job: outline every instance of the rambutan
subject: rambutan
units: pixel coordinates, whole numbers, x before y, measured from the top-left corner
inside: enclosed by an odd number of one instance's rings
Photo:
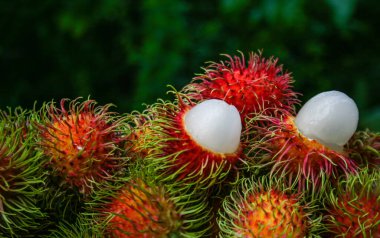
[[[108,230],[112,237],[167,237],[172,232],[176,232],[181,225],[180,216],[176,210],[174,203],[168,199],[163,188],[164,187],[153,187],[149,186],[140,180],[137,181],[130,181],[110,203],[107,212],[113,215],[108,226]]]
[[[273,180],[266,176],[262,176],[257,183],[253,178],[243,178],[232,191],[230,195],[223,201],[223,205],[219,212],[218,222],[220,229],[220,237],[242,237],[246,238],[253,237],[304,237],[315,234],[319,226],[320,218],[315,218],[310,204],[306,203],[304,194],[294,191],[294,186],[287,187],[283,180]]]
[[[60,104],[60,108],[57,108],[54,103],[46,104],[43,110],[41,122],[37,124],[40,137],[40,144],[44,153],[49,159],[49,168],[53,169],[53,174],[61,178],[65,183],[71,187],[76,188],[82,193],[90,192],[93,184],[108,179],[112,179],[113,174],[121,168],[126,161],[120,149],[120,144],[124,139],[118,128],[121,121],[115,114],[108,111],[111,105],[97,106],[95,101],[89,100],[80,103],[78,99],[71,101],[63,98]],[[69,109],[67,110],[65,105],[69,101]]]
[[[238,112],[235,107],[221,100],[207,100],[197,105],[178,94],[178,103],[164,102],[160,102],[151,106],[148,110],[155,115],[155,120],[151,121],[151,131],[145,141],[149,141],[148,145],[142,143],[143,149],[150,149],[150,152],[145,159],[151,162],[150,165],[158,173],[160,178],[164,181],[180,181],[189,184],[196,184],[204,188],[220,182],[239,159],[242,151],[240,143],[241,127],[241,120]]]
[[[87,217],[80,213],[74,222],[62,221],[58,223],[56,228],[52,230],[48,236],[44,236],[42,237],[57,238],[92,238],[104,238],[104,235],[102,230],[97,226],[91,223],[89,223]]]
[[[156,180],[156,176],[145,166],[133,164],[130,169],[130,176],[119,183],[105,189],[97,190],[93,195],[92,201],[88,202],[87,214],[91,214],[89,222],[96,223],[98,230],[103,230],[104,236],[111,237],[202,237],[211,230],[208,224],[211,218],[210,212],[207,208],[208,204],[205,197],[197,193],[193,190],[186,189],[172,190],[173,186],[168,187]]]
[[[342,173],[348,174],[356,171],[357,167],[356,163],[343,150],[343,146],[353,134],[357,125],[357,110],[356,105],[352,105],[353,101],[346,101],[347,96],[340,92],[332,91],[332,94],[328,93],[321,93],[326,96],[334,98],[338,101],[332,102],[326,102],[322,99],[322,107],[317,101],[316,106],[313,102],[315,98],[311,99],[311,103],[306,103],[297,116],[285,115],[279,118],[259,116],[253,120],[263,120],[265,126],[258,127],[258,132],[263,135],[262,144],[258,143],[259,150],[264,152],[262,156],[258,156],[254,161],[254,167],[258,160],[264,158],[268,163],[272,163],[271,175],[286,176],[289,180],[289,184],[297,180],[299,183],[299,189],[303,190],[312,185],[313,189],[320,188],[324,181],[333,180]],[[267,127],[268,121],[273,126]],[[312,115],[316,116],[313,121]],[[320,98],[318,94],[316,98]]]
[[[380,166],[380,133],[371,131],[367,129],[368,130],[360,131],[356,132],[347,144],[345,149],[349,153],[350,157],[356,161],[362,166],[368,165],[375,168]]]
[[[283,72],[282,65],[278,65],[278,59],[272,58],[267,59],[262,56],[260,51],[259,54],[251,52],[247,63],[243,53],[239,56],[233,56],[225,55],[229,59],[220,63],[210,62],[204,69],[204,74],[197,75],[190,84],[184,87],[183,91],[188,97],[197,102],[209,99],[220,99],[236,107],[240,113],[243,124],[245,123],[245,119],[253,113],[264,113],[267,115],[272,115],[279,109],[291,112],[295,111],[293,105],[297,103],[297,93],[292,91],[292,79],[290,73]]]
[[[380,238],[380,175],[379,171],[370,174],[368,169],[363,169],[359,174],[351,175],[347,178],[345,177],[341,179],[336,189],[332,189],[326,200],[326,211],[325,222],[328,233],[330,236],[339,237],[356,237],[360,238],[369,237]]]
[[[46,216],[38,206],[38,199],[45,192],[43,186],[45,182],[44,172],[41,168],[42,160],[42,154],[34,150],[33,145],[34,134],[30,133],[29,122],[30,113],[19,108],[8,113],[3,111],[0,112],[0,192],[0,237],[23,237],[28,234],[32,234],[32,231],[37,229],[40,225],[38,221]]]
[[[132,159],[140,159],[146,157],[150,153],[148,147],[150,146],[140,146],[142,145],[146,145],[150,143],[148,134],[151,132],[151,126],[152,126],[150,122],[154,119],[152,115],[143,114],[137,111],[135,111],[126,116],[129,117],[127,126],[129,127],[128,130],[130,132],[126,140],[125,148],[129,153]]]

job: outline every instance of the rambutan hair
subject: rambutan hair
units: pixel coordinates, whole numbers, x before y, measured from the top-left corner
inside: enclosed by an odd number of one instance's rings
[[[248,162],[248,166],[257,167],[269,167],[271,176],[284,177],[288,178],[288,183],[292,184],[294,181],[298,181],[298,187],[299,191],[308,190],[315,192],[319,191],[326,183],[335,181],[341,174],[347,174],[355,173],[358,168],[356,162],[349,157],[344,151],[340,152],[336,151],[325,146],[315,140],[311,140],[300,133],[297,128],[294,121],[294,115],[285,114],[280,117],[274,117],[259,115],[251,120],[255,120],[257,137],[255,140],[260,140],[260,143],[256,143],[257,147],[253,147],[246,153],[252,153],[255,155],[249,157],[254,159]]]
[[[148,186],[143,180],[138,180],[134,181],[130,181],[113,199],[110,203],[107,210],[111,215],[110,221],[108,227],[108,231],[112,237],[126,237],[167,236],[169,233],[177,231],[181,225],[180,217],[173,203],[166,196],[163,187],[156,187]]]
[[[258,53],[250,52],[248,61],[246,61],[244,54],[240,52],[240,56],[223,55],[228,59],[218,63],[214,62],[210,62],[203,68],[204,74],[199,74],[193,79],[191,83],[185,86],[181,92],[191,99],[196,102],[202,101],[208,99],[219,99],[223,100],[237,108],[241,115],[243,124],[248,117],[253,117],[252,113],[264,113],[271,115],[278,113],[278,108],[289,112],[294,113],[294,105],[298,103],[297,94],[292,89],[292,85],[293,81],[290,73],[283,71],[282,65],[278,65],[278,59],[272,57],[267,59],[263,57],[261,52]]]
[[[123,147],[125,137],[120,128],[123,119],[119,117],[113,112],[109,112],[109,108],[113,105],[98,106],[94,100],[86,100],[81,103],[79,99],[72,100],[66,99],[62,99],[58,108],[54,102],[48,103],[43,106],[40,121],[36,123],[39,134],[39,143],[45,155],[49,160],[48,167],[52,170],[52,174],[61,178],[63,183],[70,187],[78,189],[82,193],[87,193],[92,191],[92,187],[97,183],[106,180],[112,180],[116,173],[126,164],[127,160]]]
[[[325,210],[324,223],[326,227],[327,234],[330,236],[339,237],[356,237],[360,238],[365,237],[380,237],[380,174],[379,170],[370,170],[367,168],[363,168],[358,174],[340,178],[338,185],[331,189],[325,200]]]
[[[315,213],[316,208],[313,201],[307,201],[305,194],[296,190],[296,183],[288,187],[283,178],[278,179],[267,176],[263,176],[258,179],[253,177],[240,179],[236,184],[235,188],[231,192],[223,201],[222,207],[219,211],[218,223],[220,228],[220,232],[219,237],[302,237],[316,235],[320,228],[321,217]]]
[[[0,237],[14,237],[25,236],[32,233],[39,228],[41,220],[46,216],[38,205],[38,201],[45,191],[44,185],[46,179],[42,166],[43,161],[41,152],[35,150],[33,141],[35,136],[30,127],[30,118],[33,117],[32,113],[19,108],[17,108],[13,111],[9,110],[9,112],[1,111],[0,114],[0,212]]]
[[[93,222],[89,222],[89,221],[85,215],[79,213],[73,223],[66,220],[60,221],[62,222],[57,222],[56,227],[50,231],[48,237],[53,238],[79,237],[82,238],[104,238],[104,231],[98,228],[101,228],[95,224],[97,223]]]
[[[234,166],[241,158],[242,154],[242,149],[240,145],[234,153],[221,153],[215,152],[200,145],[192,138],[186,130],[184,123],[184,115],[192,108],[197,105],[182,94],[175,92],[175,94],[178,98],[175,102],[163,101],[162,100],[152,105],[147,109],[147,113],[153,114],[155,119],[148,122],[150,126],[149,133],[145,134],[144,142],[139,146],[141,150],[148,150],[151,152],[145,156],[145,160],[149,161],[148,166],[153,168],[161,181],[171,183],[181,182],[190,186],[195,185],[204,188],[208,188],[215,184],[220,184]]]
[[[127,115],[127,125],[129,133],[127,137],[125,145],[125,149],[128,151],[131,158],[133,160],[143,159],[145,157],[150,153],[150,149],[141,145],[148,144],[150,142],[145,140],[149,140],[149,136],[147,136],[151,131],[151,125],[152,127],[151,121],[154,121],[154,116],[149,114],[145,114],[138,111],[133,111]]]
[[[367,129],[362,131],[357,131],[352,137],[347,144],[345,148],[346,151],[350,156],[353,159],[362,167],[368,166],[377,169],[380,165],[380,132],[373,132]]]
[[[210,227],[209,222],[212,216],[208,208],[207,198],[196,191],[184,188],[178,185],[173,185],[167,186],[159,181],[153,172],[148,169],[150,168],[145,166],[146,161],[140,160],[132,164],[129,168],[130,174],[126,177],[121,179],[115,184],[103,184],[104,188],[96,191],[91,195],[91,199],[86,204],[86,208],[87,223],[96,224],[96,230],[101,231],[107,237],[188,237],[203,237],[210,233]]]

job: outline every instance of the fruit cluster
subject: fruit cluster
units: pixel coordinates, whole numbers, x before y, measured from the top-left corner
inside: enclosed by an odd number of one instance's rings
[[[300,94],[293,90],[291,74],[285,71],[275,58],[266,58],[260,53],[250,53],[248,60],[241,54],[216,63],[208,63],[200,74],[181,90],[171,90],[174,99],[169,101],[159,100],[142,111],[120,114],[112,111],[112,104],[100,106],[93,100],[78,98],[45,103],[40,109],[26,110],[19,108],[0,111],[0,237],[7,237],[189,237],[380,237],[380,134],[369,130],[357,131],[358,111],[355,102],[343,93],[336,91],[324,92],[312,98],[296,114],[296,106],[301,103],[296,97]]]

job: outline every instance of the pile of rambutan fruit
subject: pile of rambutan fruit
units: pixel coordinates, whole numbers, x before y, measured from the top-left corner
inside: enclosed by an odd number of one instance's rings
[[[181,90],[170,88],[173,100],[159,100],[142,111],[122,114],[113,112],[113,105],[98,105],[94,100],[80,98],[44,103],[41,108],[26,110],[20,108],[1,110],[0,126],[0,237],[160,237],[380,237],[380,134],[369,130],[357,131],[358,111],[355,102],[344,93],[336,91],[322,92],[311,99],[296,113],[296,105],[303,105],[297,98],[299,94],[293,90],[291,74],[284,70],[276,58],[264,58],[261,53],[250,52],[247,58],[240,52],[235,56],[224,55],[222,61],[209,63]]]

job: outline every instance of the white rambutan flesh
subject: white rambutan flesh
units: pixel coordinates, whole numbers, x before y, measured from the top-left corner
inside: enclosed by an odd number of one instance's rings
[[[236,152],[239,146],[242,127],[240,115],[235,106],[228,104],[222,100],[214,99],[207,100],[193,107],[186,113],[184,118],[185,128],[188,134],[201,146],[216,153],[221,153],[228,154]]]
[[[337,91],[328,91],[319,94],[307,101],[296,116],[295,123],[298,129],[302,134],[310,139],[313,139],[333,150],[341,151],[345,145],[357,129],[359,114],[356,103],[344,93]]]

